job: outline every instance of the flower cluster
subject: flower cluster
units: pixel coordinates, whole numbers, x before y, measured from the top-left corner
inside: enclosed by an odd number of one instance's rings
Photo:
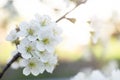
[[[55,54],[55,47],[61,40],[60,33],[61,35],[61,29],[57,26],[56,22],[52,21],[51,20],[49,16],[45,15],[44,16],[36,15],[34,19],[28,22],[23,22],[19,24],[17,28],[11,31],[9,35],[8,35],[6,39],[16,44],[16,49],[14,54],[20,53],[21,55],[21,57],[18,61],[23,68],[24,66],[23,73],[23,74],[27,76],[28,75],[31,73],[36,76],[41,73],[41,74],[46,70],[47,72],[52,73],[57,63],[57,56]],[[14,64],[16,64],[15,62]]]
[[[103,73],[98,70],[93,71],[90,75],[88,73],[88,75],[82,72],[80,72],[74,77],[70,79],[72,80],[119,80],[120,78],[120,70],[114,70],[108,75],[103,74]]]

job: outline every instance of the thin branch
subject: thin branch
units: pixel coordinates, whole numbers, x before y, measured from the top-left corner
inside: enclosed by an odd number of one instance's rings
[[[79,5],[86,3],[87,0],[82,1],[84,2],[79,1],[74,8],[69,11],[66,13],[61,17],[57,20],[55,21],[58,22],[63,19],[66,18],[66,14],[67,15],[77,8]]]
[[[0,74],[0,80],[4,74],[14,61],[16,61],[20,56],[21,58],[21,54],[19,53],[17,53],[11,60],[5,67],[1,73]]]

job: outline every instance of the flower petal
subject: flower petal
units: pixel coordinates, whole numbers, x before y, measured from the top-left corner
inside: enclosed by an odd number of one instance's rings
[[[39,72],[39,68],[33,68],[35,69],[31,69],[31,73],[35,76],[39,75],[40,71]]]
[[[30,69],[27,67],[26,66],[23,70],[23,74],[27,76],[30,74]]]
[[[54,68],[53,64],[52,66],[46,66],[46,71],[50,73],[52,73],[54,69]]]

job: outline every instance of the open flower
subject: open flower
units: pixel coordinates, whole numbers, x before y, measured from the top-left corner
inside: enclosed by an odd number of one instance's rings
[[[35,76],[36,76],[40,73],[43,73],[44,71],[43,67],[42,69],[42,64],[38,58],[34,57],[31,58],[26,60],[25,59],[23,64],[25,67],[23,70],[23,74],[27,76],[28,75],[31,73]]]
[[[61,35],[62,31],[61,28],[58,27],[56,23],[55,23],[51,25],[52,29],[51,30],[53,31],[51,31],[53,35],[55,38],[54,39],[56,40],[54,40],[58,45],[59,41],[60,43],[62,39],[60,35]]]
[[[18,50],[21,54],[22,57],[26,59],[28,59],[35,55],[37,50],[36,49],[36,44],[35,43],[30,41],[27,39],[23,39],[20,44],[19,46],[18,44]]]
[[[55,44],[55,40],[53,36],[49,33],[47,33],[45,34],[40,36],[38,41],[37,42],[37,49],[41,51],[45,51],[46,50],[49,52],[53,53],[55,49],[55,47],[53,47],[57,44]]]
[[[41,16],[37,14],[36,13],[35,18],[39,23],[41,26],[41,27],[48,26],[50,23],[51,25],[51,18],[49,16],[45,15]]]
[[[32,20],[28,23],[26,22],[21,23],[19,26],[20,27],[19,36],[27,37],[29,39],[27,40],[34,41],[38,38],[37,37],[39,29],[39,26],[36,21]]]
[[[49,52],[45,50],[46,51],[39,51],[37,52],[37,56],[40,58],[41,62],[47,62],[49,59],[52,54],[53,56],[53,53],[49,53]]]
[[[57,64],[57,56],[55,55],[51,55],[48,60],[48,61],[43,63],[44,65],[45,70],[50,73],[52,73],[54,69]]]

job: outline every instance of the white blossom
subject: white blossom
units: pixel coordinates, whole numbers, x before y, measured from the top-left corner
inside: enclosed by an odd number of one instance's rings
[[[54,69],[57,64],[57,56],[55,55],[51,55],[53,56],[50,56],[48,61],[43,63],[44,65],[45,70],[50,73],[52,73]]]
[[[7,41],[14,41],[18,38],[18,34],[16,30],[15,28],[13,31],[12,29],[6,38]]]
[[[28,40],[33,41],[35,41],[37,38],[38,32],[39,30],[39,26],[36,21],[32,20],[28,23],[26,22],[21,23],[19,26],[20,26],[20,30],[19,35],[22,36],[29,38],[28,39]]]
[[[37,42],[37,49],[41,51],[47,50],[49,52],[54,52],[55,48],[55,44],[56,46],[54,36],[49,33],[47,33],[45,34],[40,36],[38,41]]]
[[[38,58],[32,57],[32,58],[25,60],[24,61],[25,68],[23,70],[23,74],[27,76],[31,73],[35,76],[36,76],[40,73],[43,73],[44,70],[41,65],[42,65],[42,64]]]
[[[18,50],[21,54],[21,55],[23,58],[28,59],[35,55],[36,53],[36,44],[35,43],[30,41],[27,39],[23,39],[20,44],[19,46],[18,44]]]
[[[48,26],[50,23],[51,25],[51,18],[49,16],[45,15],[41,16],[37,14],[35,16],[36,21],[37,19],[38,21],[42,28],[43,27]]]
[[[60,35],[61,35],[62,31],[63,30],[59,27],[58,27],[56,23],[55,23],[51,25],[52,29],[51,28],[54,38],[55,36],[55,40],[57,43],[61,42],[62,39]]]
[[[41,62],[47,62],[48,61],[50,56],[54,54],[53,53],[49,53],[49,52],[45,50],[46,51],[39,51],[37,52],[37,56],[40,58]]]

